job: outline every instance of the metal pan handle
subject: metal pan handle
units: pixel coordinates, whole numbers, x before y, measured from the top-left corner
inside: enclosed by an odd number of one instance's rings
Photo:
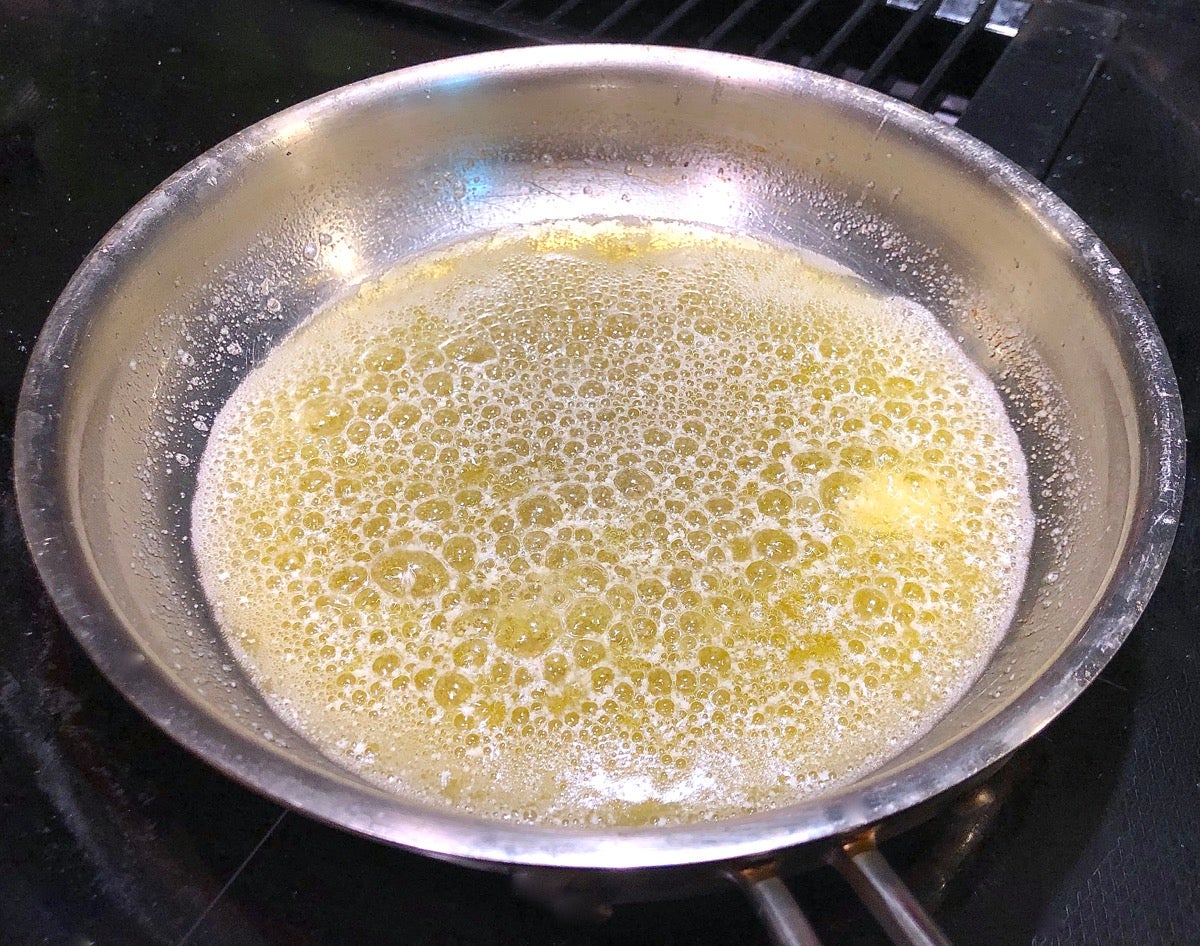
[[[812,927],[778,873],[774,861],[763,864],[730,871],[729,876],[742,889],[753,905],[760,920],[769,932],[774,946],[822,946]]]
[[[878,850],[872,832],[835,847],[827,859],[850,884],[857,895],[896,946],[952,946],[948,939]],[[778,873],[776,863],[769,863],[733,870],[729,875],[747,895],[776,946],[821,946],[817,935]]]
[[[847,881],[896,946],[951,946],[950,941],[878,850],[873,831],[835,848],[827,859]]]

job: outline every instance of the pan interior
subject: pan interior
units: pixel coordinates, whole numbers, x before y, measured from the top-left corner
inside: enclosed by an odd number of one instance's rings
[[[192,542],[201,581],[228,640],[273,704],[335,760],[411,798],[496,818],[594,826],[697,822],[779,807],[861,776],[920,735],[977,675],[1006,627],[1022,583],[1031,522],[1023,456],[998,396],[931,315],[806,256],[742,237],[660,223],[576,222],[511,231],[404,264],[291,335],[243,385],[212,424],[192,511]]]

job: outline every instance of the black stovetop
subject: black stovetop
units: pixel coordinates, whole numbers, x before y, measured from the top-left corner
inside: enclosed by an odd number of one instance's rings
[[[5,471],[0,487],[0,942],[17,944],[534,943],[762,943],[763,935],[736,891],[685,901],[624,906],[602,927],[568,928],[512,895],[504,878],[447,865],[341,834],[263,800],[195,760],[139,716],[90,664],[56,615],[36,576],[21,535],[11,483],[11,432],[20,380],[31,345],[56,295],[89,249],[124,211],[175,169],[224,137],[285,106],[352,80],[417,62],[505,43],[498,37],[419,19],[390,7],[311,0],[219,0],[193,5],[154,0],[0,0],[0,463]],[[994,789],[1003,802],[982,821],[938,822],[894,842],[887,850],[958,943],[1169,944],[1200,942],[1200,710],[1195,585],[1200,543],[1195,475],[1189,475],[1180,535],[1162,583],[1137,629],[1096,684],[1004,770]],[[1200,15],[1187,0],[1109,3],[1129,16],[1045,180],[1101,234],[1136,280],[1163,332],[1181,383],[1191,440],[1200,418],[1200,132]],[[819,871],[791,883],[830,943],[878,944],[883,938],[837,878]]]

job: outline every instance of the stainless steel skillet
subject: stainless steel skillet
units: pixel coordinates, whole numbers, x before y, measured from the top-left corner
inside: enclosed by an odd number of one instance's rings
[[[727,874],[738,877],[773,918],[780,941],[804,942],[801,923],[768,865],[833,855],[886,888],[890,878],[869,843],[873,827],[902,813],[912,818],[999,762],[1048,723],[1093,679],[1128,633],[1156,583],[1173,539],[1181,494],[1184,446],[1177,386],[1157,331],[1126,275],[1082,221],[1037,182],[976,141],[884,96],[794,68],[719,54],[645,47],[587,46],[506,51],[435,63],[357,83],[282,112],[217,146],[156,189],[103,239],[62,294],[33,352],[19,408],[15,445],[18,498],[30,548],[64,618],[107,676],[160,727],[229,775],[297,810],[361,834],[466,864],[517,872],[529,891],[567,894],[582,884],[602,897],[636,896]],[[803,803],[738,819],[675,828],[584,831],[487,821],[418,805],[374,787],[325,758],[278,720],[227,652],[200,593],[188,542],[190,498],[208,424],[231,391],[272,346],[317,309],[404,256],[472,234],[543,220],[616,215],[684,220],[781,240],[817,251],[930,308],[998,385],[1028,456],[1039,520],[1028,578],[1015,619],[995,657],[965,696],[922,739],[863,779]],[[936,936],[908,905],[895,935]]]

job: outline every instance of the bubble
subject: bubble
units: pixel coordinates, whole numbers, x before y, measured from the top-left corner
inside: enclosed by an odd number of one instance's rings
[[[597,641],[588,639],[580,639],[574,644],[573,655],[575,662],[581,669],[588,669],[599,663],[606,655],[606,650],[603,644]]]
[[[447,343],[443,348],[447,357],[454,361],[474,365],[484,364],[497,358],[498,354],[497,350],[491,342],[483,338],[472,337],[454,339]]]
[[[449,501],[439,498],[433,498],[420,503],[413,509],[416,518],[428,522],[435,522],[447,519],[451,516],[453,509]]]
[[[448,582],[448,574],[442,563],[434,556],[427,552],[411,549],[396,549],[384,554],[372,565],[371,576],[377,585],[392,596],[400,598],[409,597],[423,598],[431,596],[442,590]]]
[[[639,469],[623,469],[614,476],[614,483],[623,496],[629,499],[636,499],[644,497],[652,491],[654,484],[654,478],[644,471]]]
[[[437,703],[446,708],[455,707],[467,700],[474,690],[472,683],[461,673],[451,671],[438,678],[434,688],[434,697]]]
[[[381,343],[370,348],[366,353],[363,359],[364,366],[369,370],[375,372],[392,372],[397,371],[403,367],[406,360],[404,351],[397,346],[385,343]]]
[[[329,587],[332,591],[350,594],[358,590],[368,578],[367,571],[364,567],[354,565],[341,568],[331,573],[329,580]]]
[[[514,607],[502,616],[497,623],[495,635],[497,644],[506,651],[522,657],[536,657],[545,652],[562,633],[562,621],[554,611],[544,606],[529,605]]]
[[[674,690],[673,680],[671,674],[667,671],[660,668],[656,668],[649,671],[647,678],[647,688],[649,693],[653,696],[661,696],[668,695]]]
[[[567,611],[566,627],[573,636],[584,638],[599,636],[608,628],[613,619],[614,611],[607,603],[594,599],[582,599],[574,602]]]
[[[770,462],[763,466],[760,472],[760,478],[769,483],[777,484],[783,481],[787,474],[785,467],[780,462]]]
[[[479,638],[471,638],[463,641],[454,647],[452,654],[454,664],[460,668],[478,668],[483,666],[486,661],[488,653],[488,645],[485,639]]]
[[[308,470],[300,476],[298,483],[299,487],[302,491],[311,493],[320,491],[330,484],[330,478],[328,474],[320,470]]]
[[[537,526],[542,527],[549,527],[554,525],[562,519],[563,513],[561,506],[553,497],[546,494],[538,494],[520,502],[518,506],[518,518],[522,525],[527,527]]]
[[[569,587],[576,591],[591,594],[597,594],[603,591],[607,587],[609,579],[606,569],[594,562],[588,561],[581,561],[570,565],[564,569],[564,577]],[[576,534],[577,541],[586,542],[590,539],[590,534],[583,530],[578,530]]]
[[[826,476],[823,480],[820,487],[820,499],[825,508],[833,510],[854,493],[855,488],[860,481],[860,477],[847,471],[837,470]]]
[[[274,560],[275,567],[281,572],[293,572],[297,571],[305,564],[306,558],[304,552],[296,549],[287,549],[276,556]]]
[[[457,535],[449,538],[443,543],[441,552],[446,562],[453,568],[459,571],[469,571],[474,565],[477,552],[477,544],[471,537],[463,535]]]
[[[765,515],[776,518],[780,518],[788,514],[793,506],[793,498],[783,489],[771,489],[762,494],[757,501],[758,508]]]
[[[312,434],[324,436],[333,436],[342,430],[353,415],[350,405],[340,398],[331,394],[315,395],[300,408],[302,422],[306,431]]]
[[[888,601],[886,595],[876,589],[866,588],[855,592],[853,599],[853,607],[855,612],[859,617],[864,619],[882,616],[887,611]]]
[[[699,444],[696,439],[690,436],[680,436],[675,439],[673,446],[674,453],[678,456],[684,458],[694,457],[699,452]]]
[[[747,581],[751,588],[760,590],[768,588],[776,582],[779,572],[778,568],[770,562],[765,560],[756,560],[747,565],[744,572]]]
[[[548,655],[543,662],[543,671],[545,679],[552,683],[559,683],[564,679],[569,669],[569,661],[564,654],[556,652]]]

